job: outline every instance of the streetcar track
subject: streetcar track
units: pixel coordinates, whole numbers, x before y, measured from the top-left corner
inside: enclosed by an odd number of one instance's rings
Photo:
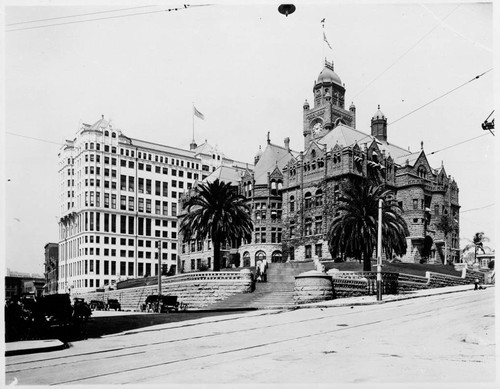
[[[82,354],[62,355],[57,357],[27,361],[16,362],[9,364],[5,367],[26,364],[32,364],[38,362],[44,362],[54,360],[72,358],[78,358],[82,356],[100,354],[104,352],[111,352],[135,348],[155,346],[191,340],[196,340],[218,336],[231,334],[241,332],[237,329],[232,331],[227,331],[223,333],[217,332],[195,336],[192,336],[178,339],[174,339],[149,343],[144,343],[107,350],[99,350]],[[333,316],[321,316],[323,317],[310,318],[268,325],[256,326],[252,328],[246,328],[247,331],[253,331],[279,327],[280,326],[304,323],[321,320],[331,319]],[[377,305],[376,307],[368,311],[378,310],[377,311],[393,308],[394,306]],[[177,328],[185,328],[186,326],[176,326],[153,330],[147,330],[147,332],[156,331],[164,331]],[[349,316],[363,313],[364,315],[368,312],[348,311],[341,316]],[[234,318],[224,319],[212,322],[217,323],[221,321],[235,320],[249,318],[251,317],[238,317]],[[413,314],[420,315],[434,310],[423,307],[425,310]],[[11,370],[8,372],[18,372],[33,369],[33,367],[26,367],[25,369]],[[50,367],[59,366],[63,366],[75,362],[66,362],[52,365]],[[449,309],[463,305],[459,303],[446,307]],[[192,326],[203,324],[212,324],[210,323],[193,323],[187,326]],[[128,335],[128,333],[118,334],[118,336]],[[407,304],[401,304],[395,307],[403,306]],[[451,300],[451,296],[444,299]],[[405,322],[414,320],[415,319],[402,321]],[[47,366],[35,367],[38,368],[43,368]],[[270,314],[275,314],[278,312],[274,312]],[[356,328],[352,326],[349,328]]]
[[[82,382],[87,380],[123,373],[127,373],[133,371],[137,371],[184,362],[194,361],[200,359],[244,351],[294,341],[320,336],[330,333],[343,331],[350,329],[358,328],[380,323],[383,321],[381,319],[376,321],[360,324],[355,326],[336,328],[332,330],[324,332],[323,331],[310,334],[273,341],[253,345],[253,346],[240,347],[232,349],[195,356],[194,357],[182,358],[170,361],[157,363],[139,367],[115,371],[69,380],[51,384],[52,385],[63,385],[65,384]],[[163,374],[168,375],[169,373]]]

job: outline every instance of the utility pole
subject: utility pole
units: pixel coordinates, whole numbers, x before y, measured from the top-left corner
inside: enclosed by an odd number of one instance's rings
[[[377,248],[377,301],[382,301],[382,279],[381,275],[382,253],[381,255],[382,249],[382,210],[383,200],[379,198],[378,213],[378,225]]]
[[[161,313],[161,299],[162,291],[161,276],[162,272],[161,263],[161,241],[159,240],[157,241],[158,255],[158,312]]]

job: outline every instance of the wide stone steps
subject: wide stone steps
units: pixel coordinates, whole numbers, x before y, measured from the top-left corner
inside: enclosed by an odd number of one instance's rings
[[[257,282],[255,285],[255,291],[251,293],[246,293],[233,295],[219,302],[210,305],[204,309],[211,310],[252,309],[258,309],[286,307],[290,307],[294,306],[294,298],[295,276],[303,272],[314,269],[313,262],[302,262],[300,263],[273,263],[269,265],[267,275],[268,282]]]

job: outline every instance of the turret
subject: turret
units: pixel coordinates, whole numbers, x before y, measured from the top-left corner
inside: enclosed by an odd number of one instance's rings
[[[380,105],[378,105],[378,110],[374,115],[371,120],[371,135],[381,141],[387,141],[387,119],[380,109]]]

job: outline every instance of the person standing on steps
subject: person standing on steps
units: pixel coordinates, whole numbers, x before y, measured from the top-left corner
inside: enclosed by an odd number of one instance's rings
[[[260,267],[260,271],[261,277],[263,282],[267,282],[267,270],[268,264],[266,259],[263,259],[261,262]]]
[[[262,261],[259,259],[256,263],[255,278],[256,282],[261,282],[262,280],[261,269],[262,265]]]

